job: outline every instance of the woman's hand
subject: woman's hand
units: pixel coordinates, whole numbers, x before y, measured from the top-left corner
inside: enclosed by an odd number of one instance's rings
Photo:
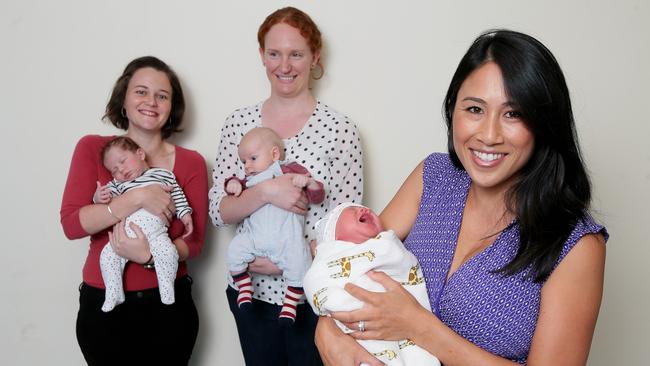
[[[369,353],[352,338],[343,333],[332,319],[324,317],[319,318],[315,334],[315,342],[321,356],[323,363],[327,366],[356,366],[362,364],[374,366],[385,365]]]
[[[262,274],[267,275],[281,275],[283,272],[276,264],[266,257],[256,257],[254,261],[249,263],[248,271]]]
[[[350,329],[359,329],[359,321],[364,321],[365,331],[357,331],[349,334],[354,338],[364,340],[400,340],[412,338],[414,329],[419,329],[418,325],[422,323],[424,318],[431,316],[431,312],[421,306],[413,296],[403,288],[401,284],[382,272],[369,271],[367,275],[374,281],[380,284],[385,288],[387,292],[371,292],[350,283],[346,284],[345,290],[365,304],[361,309],[353,311],[332,313],[332,317],[342,322]]]
[[[125,229],[125,221],[121,221],[113,226],[113,230],[108,232],[109,238],[109,242],[115,253],[121,257],[137,263],[145,263],[150,259],[151,255],[148,242],[145,235],[138,225],[137,225],[132,222],[129,225],[130,229],[135,233],[136,238],[129,238]]]
[[[170,193],[173,190],[171,186],[155,184],[153,184],[126,192],[123,196],[132,193],[136,198],[138,205],[154,215],[158,216],[168,225],[172,218],[175,211],[175,206]]]
[[[265,200],[273,205],[301,215],[306,215],[308,206],[308,199],[302,188],[296,187],[293,183],[293,178],[299,174],[288,173],[261,183],[259,184],[263,186],[265,196]]]

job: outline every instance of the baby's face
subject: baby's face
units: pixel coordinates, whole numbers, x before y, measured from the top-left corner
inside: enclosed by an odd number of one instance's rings
[[[132,180],[140,176],[148,169],[148,165],[146,164],[144,152],[140,149],[134,152],[115,146],[108,150],[104,159],[104,165],[110,172],[113,177],[119,182],[123,182]]]
[[[277,158],[274,153],[273,146],[272,144],[262,140],[261,138],[254,137],[247,139],[243,139],[239,147],[239,156],[244,166],[246,176],[254,175],[265,170],[278,159]]]
[[[352,206],[344,209],[338,219],[335,232],[335,240],[347,241],[359,244],[377,236],[381,232],[383,231],[383,227],[378,216],[372,211],[365,207]]]

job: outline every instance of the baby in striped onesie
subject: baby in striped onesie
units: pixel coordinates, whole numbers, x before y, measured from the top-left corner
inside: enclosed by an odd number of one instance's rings
[[[109,203],[111,198],[122,194],[129,190],[153,184],[167,185],[172,187],[171,195],[176,207],[176,214],[185,226],[184,238],[193,232],[193,225],[191,216],[192,210],[172,171],[160,168],[150,168],[146,162],[144,152],[131,138],[120,136],[109,142],[102,150],[101,157],[104,165],[111,173],[114,179],[103,186],[98,186],[92,201],[96,203]],[[145,233],[152,256],[144,267],[155,268],[162,304],[174,304],[174,283],[177,272],[179,255],[167,232],[167,223],[161,217],[154,215],[142,208],[126,217],[125,227],[127,235],[132,238],[137,237],[129,225],[132,221]],[[100,266],[106,289],[102,311],[107,312],[125,301],[122,276],[127,260],[116,254],[109,243],[103,247],[100,257]]]

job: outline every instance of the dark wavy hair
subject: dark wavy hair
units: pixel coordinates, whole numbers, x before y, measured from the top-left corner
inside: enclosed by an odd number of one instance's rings
[[[164,140],[169,137],[174,133],[181,132],[180,126],[182,122],[185,109],[185,103],[183,93],[179,79],[174,71],[165,63],[156,57],[150,56],[144,56],[133,60],[126,66],[121,76],[117,79],[106,107],[105,113],[102,119],[107,119],[116,127],[123,130],[127,130],[129,125],[128,119],[122,112],[123,107],[129,82],[134,74],[140,69],[149,67],[166,74],[172,87],[171,104],[171,111],[168,121],[162,126],[161,133]]]
[[[537,282],[542,282],[550,275],[560,255],[564,243],[577,223],[588,209],[591,198],[591,185],[583,161],[579,147],[568,89],[561,68],[552,53],[541,43],[531,36],[510,30],[493,30],[480,35],[473,43],[460,62],[450,84],[444,103],[444,115],[448,130],[448,150],[452,161],[457,168],[464,169],[453,147],[453,114],[459,90],[465,79],[475,70],[488,61],[496,63],[502,72],[506,94],[516,107],[534,137],[534,150],[528,163],[522,168],[516,181],[506,194],[506,206],[520,222],[520,245],[513,260],[497,271],[506,275],[512,275],[530,268],[531,272],[526,273]]]
[[[126,136],[118,136],[113,139],[104,145],[100,152],[100,156],[103,163],[109,150],[114,147],[120,148],[126,151],[135,152],[141,147],[137,143],[130,138]]]

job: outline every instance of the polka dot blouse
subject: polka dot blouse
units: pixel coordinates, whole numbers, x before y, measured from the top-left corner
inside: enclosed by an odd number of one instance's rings
[[[305,220],[305,237],[309,240],[315,238],[314,227],[316,222],[332,208],[342,202],[349,201],[361,203],[363,191],[362,153],[359,133],[354,123],[346,117],[318,100],[315,109],[303,128],[297,135],[283,140],[285,147],[285,161],[295,161],[308,169],[313,177],[324,184],[325,199],[321,204],[311,205]],[[244,177],[244,169],[238,157],[238,146],[243,135],[253,128],[262,126],[261,113],[263,101],[256,105],[236,110],[227,119],[221,131],[221,136],[213,172],[213,185],[209,193],[209,215],[214,225],[218,227],[225,226],[219,211],[220,202],[225,195],[224,188],[224,180],[231,176]],[[254,298],[281,306],[286,286],[282,277],[253,274],[253,284],[255,291]],[[231,277],[229,277],[230,286],[234,287]],[[239,225],[238,232],[242,229]]]

